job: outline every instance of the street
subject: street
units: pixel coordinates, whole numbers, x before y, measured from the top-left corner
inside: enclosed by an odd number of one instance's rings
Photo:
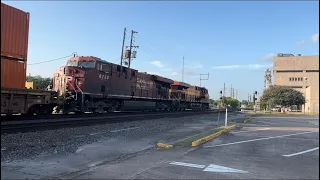
[[[319,140],[318,117],[296,116],[287,117],[264,116],[258,117],[246,124],[238,124],[239,127],[227,135],[221,136],[201,146],[194,148],[183,148],[163,149],[152,151],[134,156],[120,161],[95,167],[72,177],[72,178],[89,179],[107,178],[128,179],[216,179],[319,179]]]

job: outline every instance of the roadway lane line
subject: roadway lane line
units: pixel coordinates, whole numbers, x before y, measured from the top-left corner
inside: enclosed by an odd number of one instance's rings
[[[220,144],[212,146],[204,146],[204,148],[208,148],[215,147],[224,146],[238,144],[249,142],[251,142],[265,140],[277,138],[286,137],[298,135],[305,134],[313,133],[315,132],[310,132],[310,131],[308,132],[304,132],[292,134],[283,135],[279,136],[275,136],[271,137],[261,138],[249,140],[234,142],[230,143]]]
[[[110,132],[114,132],[113,133],[115,132],[126,131],[128,130],[142,128],[140,127],[134,127],[130,128],[122,129],[110,131]]]
[[[193,164],[189,163],[177,162],[174,161],[169,164],[174,165],[176,165],[189,167],[200,168],[202,169],[206,167],[205,165]]]
[[[265,129],[261,129],[249,131],[244,131],[232,132],[232,134],[235,134],[249,132],[254,132],[258,131],[267,130],[271,128],[263,128]]]
[[[282,155],[285,157],[289,157],[298,155],[310,152],[320,149],[319,148],[318,146],[317,148],[315,148],[307,150],[292,154]]]
[[[265,116],[261,117],[253,117],[256,119],[289,119],[298,118],[298,120],[296,121],[309,119],[313,120],[317,120],[320,118],[316,117],[293,117],[295,116],[291,117],[283,117],[279,116],[275,117],[270,117]]]

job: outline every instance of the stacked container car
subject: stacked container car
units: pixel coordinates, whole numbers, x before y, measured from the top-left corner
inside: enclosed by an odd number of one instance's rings
[[[25,113],[32,114],[34,113],[39,114],[44,114],[49,113],[52,105],[52,92],[48,91],[32,90],[25,89],[26,78],[28,43],[29,26],[30,14],[5,4],[1,3],[1,114],[27,114]]]

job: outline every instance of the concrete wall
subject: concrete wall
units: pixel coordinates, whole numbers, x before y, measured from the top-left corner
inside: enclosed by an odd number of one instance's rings
[[[302,110],[305,110],[305,112],[315,113],[319,113],[319,56],[291,56],[287,57],[275,57],[273,61],[274,85],[288,86],[297,90],[304,94],[304,95],[308,101],[305,105]]]

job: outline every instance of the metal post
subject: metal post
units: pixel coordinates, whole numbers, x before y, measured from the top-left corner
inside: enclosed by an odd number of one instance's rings
[[[220,114],[220,107],[218,105],[218,115],[217,126],[219,126]]]
[[[120,61],[121,69],[123,65],[123,58],[124,48],[126,33],[126,28],[124,28],[124,32],[122,46],[121,54]],[[122,72],[122,69],[121,70]]]
[[[184,82],[184,58],[183,56],[183,61],[182,74],[182,82]]]
[[[225,120],[225,126],[227,126],[227,107],[226,105],[226,109]]]

